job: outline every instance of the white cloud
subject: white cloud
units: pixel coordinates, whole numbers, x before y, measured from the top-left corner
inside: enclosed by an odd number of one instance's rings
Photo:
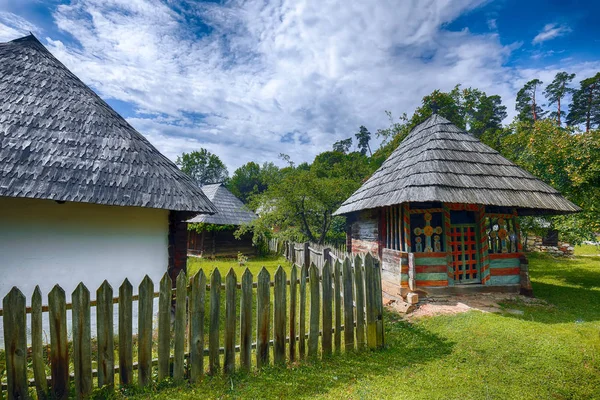
[[[13,13],[2,11],[0,9],[0,42],[3,42],[27,35],[31,32],[38,34],[40,31],[37,27],[21,17]]]
[[[491,30],[497,30],[497,20],[495,19],[488,19],[487,22],[488,28]]]
[[[532,42],[533,44],[537,44],[562,36],[572,31],[569,27],[565,25],[560,25],[553,23],[544,26],[543,30],[535,36]]]
[[[435,89],[449,90],[458,83],[501,95],[512,117],[514,113],[514,95],[530,74],[504,66],[516,45],[503,45],[495,33],[477,35],[466,30],[451,33],[442,26],[479,5],[481,1],[416,0],[399,7],[393,3],[356,2],[309,0],[283,0],[277,3],[265,0],[233,1],[224,4],[190,3],[185,6],[153,0],[80,0],[57,8],[53,15],[57,27],[77,40],[76,45],[58,40],[49,33],[45,39],[49,49],[70,69],[103,96],[130,103],[138,112],[127,120],[172,160],[182,152],[204,147],[220,156],[231,171],[247,161],[276,161],[279,153],[288,153],[296,163],[311,161],[316,154],[330,148],[333,142],[353,135],[363,124],[373,132],[389,123],[383,110],[391,110],[395,116],[415,110],[423,96]],[[280,141],[284,137],[294,143]]]

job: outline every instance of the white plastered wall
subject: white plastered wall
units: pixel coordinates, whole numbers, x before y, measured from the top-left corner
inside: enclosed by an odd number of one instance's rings
[[[168,211],[136,207],[121,207],[69,202],[62,204],[47,200],[7,198],[0,196],[0,299],[4,297],[13,286],[17,286],[27,298],[27,305],[31,303],[31,296],[36,285],[40,286],[45,305],[48,293],[57,282],[67,293],[67,302],[71,299],[71,294],[79,282],[83,282],[90,291],[91,298],[95,300],[96,290],[106,278],[117,296],[119,287],[125,278],[129,279],[137,294],[137,287],[147,273],[157,288],[161,276],[166,272],[168,263]]]

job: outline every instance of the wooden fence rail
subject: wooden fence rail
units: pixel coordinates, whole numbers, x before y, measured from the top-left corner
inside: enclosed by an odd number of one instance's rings
[[[379,264],[369,255],[364,258],[338,260],[335,264],[325,261],[321,269],[314,265],[292,266],[290,271],[279,266],[273,277],[265,267],[259,273],[255,283],[251,271],[245,268],[240,280],[232,267],[223,280],[217,268],[207,278],[201,269],[189,282],[184,272],[177,277],[175,290],[167,273],[160,282],[158,296],[158,322],[154,323],[154,282],[146,276],[138,288],[137,341],[133,334],[133,286],[126,279],[118,290],[118,358],[115,359],[115,328],[113,324],[113,288],[106,281],[97,289],[95,302],[90,301],[90,291],[81,283],[72,294],[72,304],[67,305],[64,290],[58,285],[47,295],[50,326],[50,380],[46,375],[43,355],[47,348],[42,341],[42,296],[38,288],[33,292],[31,305],[31,348],[27,349],[27,313],[25,297],[16,287],[3,299],[3,316],[6,358],[6,381],[1,385],[10,398],[29,398],[29,387],[34,387],[39,398],[86,398],[95,387],[137,384],[143,386],[151,384],[155,371],[159,380],[172,376],[174,381],[188,380],[195,383],[200,381],[203,374],[232,373],[239,369],[247,371],[251,369],[253,349],[257,368],[273,363],[280,365],[299,359],[325,357],[342,349],[342,331],[345,351],[365,347],[375,348],[383,346],[382,311]],[[93,350],[90,314],[91,306],[97,307],[97,346]],[[70,356],[67,329],[67,308],[72,309],[72,360]],[[97,369],[92,369],[92,358],[97,359]],[[153,358],[153,347],[157,350],[157,358]]]

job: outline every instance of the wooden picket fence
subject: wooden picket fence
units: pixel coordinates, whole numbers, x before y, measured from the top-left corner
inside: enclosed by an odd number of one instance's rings
[[[39,287],[33,294],[30,308],[26,308],[26,299],[19,289],[13,288],[3,300],[2,316],[4,325],[7,381],[2,385],[9,398],[27,398],[28,387],[34,386],[39,398],[66,398],[74,394],[78,398],[84,398],[92,392],[94,385],[114,387],[117,373],[121,385],[148,385],[152,383],[153,369],[157,369],[159,380],[172,376],[174,381],[199,382],[205,373],[216,374],[222,369],[226,373],[251,369],[253,349],[256,368],[269,364],[271,346],[275,365],[307,358],[326,357],[342,348],[342,331],[345,350],[383,347],[383,312],[379,266],[371,256],[340,260],[333,264],[326,262],[320,271],[315,265],[291,266],[289,280],[283,267],[278,268],[272,281],[269,272],[263,267],[254,283],[252,272],[246,268],[239,281],[233,268],[228,272],[223,285],[220,271],[216,268],[208,278],[201,269],[189,282],[184,272],[178,276],[174,290],[170,276],[166,273],[160,282],[159,292],[155,294],[153,281],[147,275],[139,286],[139,294],[134,297],[132,284],[126,279],[119,289],[118,297],[113,298],[113,289],[106,281],[97,289],[95,301],[90,301],[90,291],[81,283],[72,294],[72,304],[67,304],[64,290],[58,285],[48,294],[48,306],[43,306]],[[50,332],[50,380],[46,375],[42,326],[42,312],[49,312]],[[90,320],[90,307],[96,307],[97,323],[97,369],[92,369],[92,336]],[[157,358],[153,359],[153,309],[154,297],[158,297]],[[134,299],[138,305],[137,362],[133,356],[134,342],[132,313]],[[72,359],[69,358],[67,331],[67,309],[72,309]],[[112,306],[118,302],[118,358],[115,359],[115,333]],[[31,314],[31,349],[27,345],[27,313]],[[224,290],[225,310],[224,327],[220,324],[222,290]],[[174,302],[174,325],[170,321]],[[209,323],[204,324],[207,307]],[[251,315],[256,301],[256,316]],[[257,342],[252,341],[254,328]],[[240,312],[235,315],[238,300]],[[205,372],[205,356],[209,363]],[[205,335],[209,346],[205,349]],[[171,347],[172,333],[175,341]]]

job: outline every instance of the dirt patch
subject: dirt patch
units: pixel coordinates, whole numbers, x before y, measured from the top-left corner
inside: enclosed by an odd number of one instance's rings
[[[438,315],[455,314],[466,312],[472,310],[476,310],[493,313],[506,312],[516,314],[522,314],[522,311],[502,308],[499,303],[528,304],[536,304],[542,302],[541,300],[515,294],[503,293],[476,293],[470,294],[445,295],[431,296],[419,299],[419,303],[405,312],[406,308],[400,301],[393,301],[387,306],[391,309],[404,314],[404,318],[409,320]]]

